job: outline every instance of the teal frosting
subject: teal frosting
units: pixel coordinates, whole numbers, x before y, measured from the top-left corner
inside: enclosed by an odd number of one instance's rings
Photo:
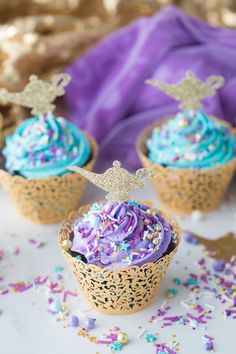
[[[6,138],[6,145],[2,152],[5,158],[5,167],[11,173],[17,173],[27,178],[45,178],[53,176],[60,176],[68,172],[68,166],[73,165],[80,166],[84,166],[89,159],[91,152],[90,144],[85,134],[74,125],[63,118],[49,114],[46,116],[38,116],[30,118],[22,122],[16,129],[14,133]]]
[[[209,169],[225,163],[236,157],[236,139],[227,126],[207,116],[204,112],[200,111],[192,112],[187,111],[178,113],[175,117],[159,128],[154,128],[151,137],[147,142],[148,154],[149,159],[154,163],[177,168],[204,168]]]

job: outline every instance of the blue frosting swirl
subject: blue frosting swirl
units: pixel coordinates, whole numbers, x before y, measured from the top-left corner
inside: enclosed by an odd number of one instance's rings
[[[14,133],[6,138],[6,145],[2,152],[5,158],[5,167],[11,173],[17,173],[27,178],[45,178],[53,176],[60,176],[68,172],[68,166],[73,165],[84,166],[88,160],[91,154],[91,150],[89,142],[84,133],[71,123],[60,117],[56,117],[49,113],[47,116],[38,116],[30,118],[22,122],[16,129]]]
[[[192,112],[186,111],[178,113],[175,117],[159,128],[154,128],[151,137],[147,142],[148,154],[149,159],[154,163],[177,168],[204,168],[208,169],[227,162],[236,157],[236,139],[227,126],[213,119],[209,118],[204,112],[200,111]]]

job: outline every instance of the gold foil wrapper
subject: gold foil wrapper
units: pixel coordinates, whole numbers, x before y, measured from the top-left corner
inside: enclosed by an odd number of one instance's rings
[[[148,306],[152,301],[157,291],[161,281],[165,274],[172,259],[176,253],[182,232],[176,221],[162,212],[161,213],[170,223],[175,236],[176,242],[167,254],[154,263],[147,263],[142,266],[130,266],[123,268],[114,268],[108,267],[102,268],[98,266],[86,263],[71,256],[69,252],[65,251],[62,246],[63,240],[71,240],[73,236],[72,232],[75,220],[84,215],[89,209],[91,204],[80,208],[77,212],[72,213],[62,224],[59,234],[59,239],[61,250],[77,280],[85,297],[92,307],[103,313],[112,314],[124,314],[133,313],[141,310]]]

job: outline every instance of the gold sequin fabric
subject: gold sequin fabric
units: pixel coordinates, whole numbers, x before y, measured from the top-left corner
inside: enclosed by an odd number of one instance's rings
[[[195,210],[199,210],[204,212],[216,209],[219,205],[234,175],[236,167],[236,158],[235,158],[224,164],[220,165],[216,168],[212,169],[180,169],[172,167],[163,167],[162,165],[154,164],[148,159],[147,154],[146,141],[151,135],[152,129],[155,127],[160,126],[168,119],[164,119],[156,122],[144,130],[139,137],[136,144],[138,155],[144,167],[155,169],[156,173],[152,180],[153,186],[158,198],[163,206],[172,211],[183,216],[191,214]],[[210,117],[217,120],[219,119],[212,117]]]
[[[85,297],[90,304],[100,312],[111,314],[122,314],[133,313],[141,310],[149,305],[153,299],[173,257],[176,253],[181,236],[181,230],[176,221],[162,212],[160,213],[168,220],[172,227],[172,230],[175,236],[175,242],[167,254],[155,263],[148,263],[141,266],[130,266],[123,268],[114,268],[108,267],[102,268],[98,266],[86,263],[77,259],[71,255],[61,247],[62,252],[80,285]],[[64,240],[71,240],[73,236],[73,228],[75,220],[88,211],[91,205],[88,205],[80,208],[78,212],[72,213],[62,224],[59,234],[60,247]]]
[[[74,173],[68,173],[64,175],[40,179],[27,179],[21,176],[13,175],[4,170],[0,170],[0,182],[7,193],[18,214],[33,222],[33,223],[46,224],[55,223],[63,220],[72,211],[77,209],[86,183],[86,179]],[[83,167],[88,170],[92,170],[97,156],[97,145],[94,139],[86,134],[89,140],[91,146],[92,156],[89,162]]]

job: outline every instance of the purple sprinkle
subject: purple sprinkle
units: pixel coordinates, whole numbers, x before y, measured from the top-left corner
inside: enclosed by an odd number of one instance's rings
[[[85,328],[88,329],[93,329],[95,326],[96,319],[94,318],[88,318],[85,322]]]
[[[220,272],[222,272],[223,271],[225,266],[225,262],[222,260],[215,260],[213,263],[213,267],[215,271]]]
[[[69,323],[70,327],[78,327],[79,325],[79,318],[77,316],[73,315],[70,317],[70,319]]]
[[[213,349],[213,343],[210,341],[209,341],[205,343],[204,348],[206,351],[209,351]]]
[[[185,232],[184,234],[184,238],[185,242],[190,243],[188,244],[198,245],[199,243],[198,239],[194,237],[192,233],[188,232]]]

